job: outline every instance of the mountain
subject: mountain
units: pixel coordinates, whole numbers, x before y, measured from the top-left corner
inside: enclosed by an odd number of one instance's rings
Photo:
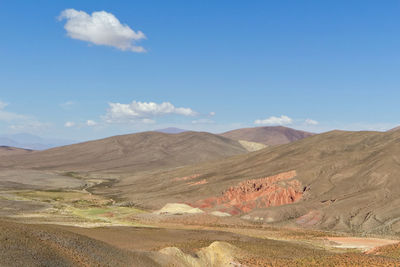
[[[157,132],[165,133],[170,134],[176,134],[186,132],[188,131],[183,129],[172,127],[168,127],[170,128],[167,128],[155,130]]]
[[[157,169],[174,167],[219,159],[224,157],[246,153],[248,151],[237,141],[233,140],[213,134],[202,132],[186,132],[178,134],[168,134],[156,132],[145,132],[135,134],[116,136],[100,140],[93,141],[55,148],[44,151],[39,151],[26,155],[15,157],[9,157],[0,161],[0,166],[7,166],[28,168],[33,167],[37,169],[49,169],[82,171],[101,171],[112,172],[116,171],[135,172]]]
[[[399,126],[397,127],[396,127],[392,129],[388,130],[388,132],[395,131],[396,131],[400,130],[400,126]]]
[[[356,132],[332,131],[284,145],[271,147],[254,152],[204,164],[189,166],[161,173],[155,172],[121,179],[110,192],[140,205],[158,209],[167,203],[188,203],[195,207],[210,211],[215,210],[240,215],[243,219],[279,225],[363,233],[386,234],[400,234],[400,158],[400,131],[388,132]],[[129,186],[134,180],[140,187]]]
[[[236,140],[242,140],[260,143],[267,145],[278,145],[285,144],[305,138],[314,135],[313,133],[297,130],[281,126],[272,126],[270,127],[263,127],[245,128],[229,131],[221,134],[222,136]]]
[[[17,147],[26,149],[39,150],[43,150],[55,147],[76,143],[76,141],[51,138],[44,138],[30,134],[24,133],[19,133],[17,134],[0,135],[0,146],[6,146]]]
[[[1,137],[0,135],[0,145],[3,146],[16,147],[20,145],[19,143],[11,139],[6,137]]]
[[[33,152],[33,150],[24,149],[12,147],[6,146],[0,146],[0,156],[5,156],[16,155],[25,154]]]

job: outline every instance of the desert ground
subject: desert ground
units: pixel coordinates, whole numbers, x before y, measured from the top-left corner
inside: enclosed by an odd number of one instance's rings
[[[151,154],[143,154],[144,148],[121,151],[127,141],[133,147],[143,143],[143,139],[153,138],[151,134],[105,140],[79,145],[40,152],[32,152],[0,157],[0,266],[400,266],[400,235],[397,226],[396,193],[396,154],[385,150],[396,150],[399,132],[378,133],[372,132],[359,133],[333,132],[326,134],[310,136],[301,140],[278,146],[261,146],[253,152],[232,139],[204,134],[185,133],[186,142],[179,150],[185,157],[170,156],[171,148],[176,146],[177,137],[156,133],[155,138],[165,144],[150,147]],[[213,144],[189,159],[200,140],[196,138]],[[146,160],[152,153],[157,155],[157,161],[151,163],[158,168],[146,168]],[[106,171],[99,162],[106,162]],[[212,160],[207,160],[208,154],[213,154]],[[369,164],[369,172],[362,162]],[[381,189],[386,192],[381,199]],[[365,180],[355,179],[362,176]]]

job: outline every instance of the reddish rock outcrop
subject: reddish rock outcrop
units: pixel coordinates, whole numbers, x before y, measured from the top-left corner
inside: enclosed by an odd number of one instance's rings
[[[248,180],[240,183],[236,186],[231,187],[223,193],[221,197],[213,197],[196,202],[195,206],[203,209],[212,208],[216,208],[224,212],[228,212],[231,214],[247,213],[256,208],[266,208],[272,206],[277,206],[289,204],[296,202],[302,198],[303,189],[302,191],[301,182],[296,179],[292,179],[296,176],[296,171],[291,171],[264,178]]]

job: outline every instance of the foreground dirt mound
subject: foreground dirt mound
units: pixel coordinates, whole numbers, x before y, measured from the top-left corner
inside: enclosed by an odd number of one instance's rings
[[[236,186],[231,187],[227,190],[219,197],[213,197],[196,202],[195,206],[202,208],[218,208],[233,215],[236,214],[249,212],[254,209],[259,208],[267,208],[273,206],[279,206],[294,203],[302,199],[303,189],[299,180],[293,179],[296,175],[296,171],[290,171],[264,178],[248,180],[240,183]]]
[[[0,221],[0,266],[159,266],[152,258],[159,260],[156,255],[140,252],[128,252],[111,246],[102,242],[83,236],[58,229],[54,229],[50,226],[27,225]]]

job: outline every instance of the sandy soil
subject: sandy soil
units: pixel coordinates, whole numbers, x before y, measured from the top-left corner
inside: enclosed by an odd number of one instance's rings
[[[368,251],[374,249],[378,247],[394,244],[399,243],[399,240],[382,239],[376,238],[369,238],[347,237],[327,237],[328,240],[334,242],[333,247],[342,248],[353,248],[360,249],[364,251]]]
[[[48,190],[52,189],[69,188],[67,189],[78,188],[84,186],[85,182],[83,180],[72,177],[61,175],[54,172],[46,171],[27,170],[19,169],[0,169],[0,186],[1,190],[14,189],[44,189]]]

